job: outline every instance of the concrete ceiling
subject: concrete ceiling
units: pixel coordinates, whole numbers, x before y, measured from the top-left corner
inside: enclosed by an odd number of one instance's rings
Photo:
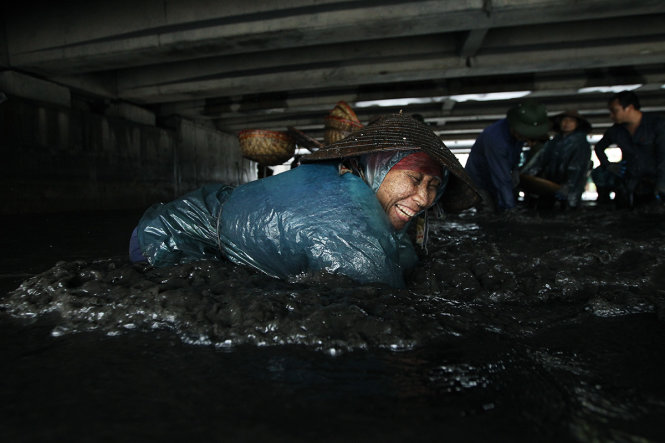
[[[606,107],[608,92],[601,88],[616,85],[641,85],[637,90],[645,110],[665,111],[665,0],[461,0],[439,1],[413,0],[371,1],[305,0],[262,1],[154,0],[75,2],[38,2],[26,0],[3,11],[0,44],[0,66],[44,78],[72,88],[79,96],[103,103],[128,102],[150,109],[160,118],[178,115],[206,122],[231,133],[246,128],[283,129],[292,125],[319,139],[323,134],[323,118],[339,99],[350,103],[364,123],[376,114],[399,111],[421,114],[445,140],[472,139],[489,123],[502,116],[515,99],[468,100],[460,95],[521,92],[544,102],[551,114],[574,107],[591,120],[598,135],[609,125]],[[402,100],[391,106],[378,106],[376,100]]]

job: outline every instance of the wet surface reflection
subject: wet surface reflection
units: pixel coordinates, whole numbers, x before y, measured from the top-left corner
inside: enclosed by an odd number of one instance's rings
[[[586,208],[573,213],[523,214],[511,220],[469,212],[433,221],[428,254],[403,290],[377,285],[358,285],[346,279],[323,274],[303,276],[286,283],[229,263],[201,262],[161,269],[132,264],[108,245],[109,254],[95,254],[95,244],[73,245],[64,259],[35,272],[26,256],[8,264],[5,278],[22,280],[0,299],[4,356],[1,367],[5,424],[9,436],[38,440],[44,436],[81,434],[105,422],[104,436],[211,439],[220,432],[234,441],[375,438],[391,441],[439,439],[443,433],[452,440],[533,439],[552,441],[662,440],[665,436],[659,421],[665,411],[665,385],[662,381],[665,299],[664,213],[658,209],[612,212]],[[28,426],[33,419],[41,422],[37,428]]]

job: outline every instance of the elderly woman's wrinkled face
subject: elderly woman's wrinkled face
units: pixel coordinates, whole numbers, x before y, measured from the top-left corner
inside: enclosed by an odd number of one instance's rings
[[[382,182],[376,194],[377,198],[387,214],[392,225],[397,230],[402,229],[415,215],[433,204],[441,181],[439,177],[428,175],[424,173],[406,169],[397,170],[391,169]]]

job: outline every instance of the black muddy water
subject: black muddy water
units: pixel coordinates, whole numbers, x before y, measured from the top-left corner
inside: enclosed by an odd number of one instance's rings
[[[0,311],[2,354],[0,366],[0,431],[4,441],[342,441],[367,439],[389,441],[665,441],[665,352],[665,212],[659,207],[616,211],[585,207],[573,212],[523,213],[509,220],[470,211],[433,222],[428,253],[405,289],[360,284],[329,275],[302,276],[286,283],[225,262],[201,262],[161,269],[127,263],[127,238],[140,214],[87,214],[4,218]]]

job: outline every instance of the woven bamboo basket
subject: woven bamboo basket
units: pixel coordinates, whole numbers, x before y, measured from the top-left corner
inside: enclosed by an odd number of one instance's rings
[[[356,114],[353,110],[347,103],[343,101],[339,101],[330,113],[330,115],[344,119],[353,121],[360,122],[360,121]]]
[[[363,126],[360,122],[334,116],[335,115],[327,115],[324,120],[325,124],[324,139],[325,144],[333,143],[346,137],[354,131],[363,127]]]
[[[262,165],[271,166],[282,164],[294,156],[295,150],[295,142],[289,135],[283,132],[258,129],[249,129],[238,132],[238,137],[243,156]]]

